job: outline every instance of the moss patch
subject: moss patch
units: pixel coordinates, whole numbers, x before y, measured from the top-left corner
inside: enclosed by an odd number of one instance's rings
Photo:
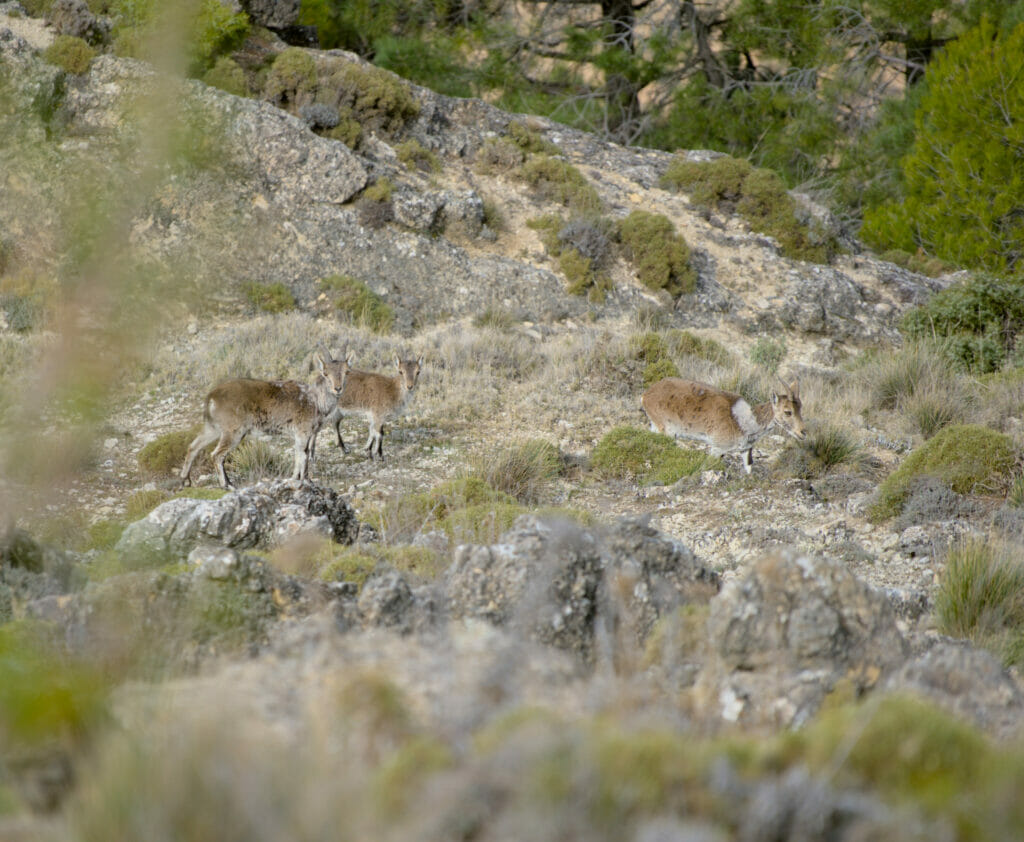
[[[603,204],[596,190],[576,167],[561,159],[543,155],[531,157],[519,170],[520,177],[534,188],[540,198],[562,205],[583,216],[599,215],[603,210]]]
[[[908,495],[912,481],[919,476],[933,476],[947,484],[958,494],[985,493],[1003,493],[1010,483],[1016,455],[1011,438],[979,425],[951,425],[943,429],[932,438],[909,454],[899,468],[887,477],[879,488],[877,500],[868,513],[873,521],[883,520],[899,514]]]
[[[142,448],[137,457],[140,468],[149,474],[163,476],[175,473],[182,467],[189,446],[201,430],[198,426],[188,430],[176,431],[162,435]],[[193,470],[207,471],[212,466],[205,452],[197,461],[198,467],[193,465]],[[201,464],[204,460],[206,464],[205,469]]]

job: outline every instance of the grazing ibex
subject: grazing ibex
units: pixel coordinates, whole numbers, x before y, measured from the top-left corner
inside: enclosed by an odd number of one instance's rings
[[[727,452],[744,450],[743,463],[748,475],[752,470],[752,449],[756,441],[775,424],[799,440],[806,436],[802,418],[798,379],[788,385],[780,379],[785,389],[782,393],[772,393],[770,401],[752,407],[740,396],[703,383],[676,378],[666,378],[652,385],[642,396],[641,403],[655,431],[677,437],[693,439],[710,445],[712,454],[719,456]]]
[[[204,404],[204,428],[190,445],[180,475],[182,484],[191,484],[190,472],[196,457],[207,445],[220,438],[212,453],[221,485],[226,488],[232,487],[225,470],[224,461],[227,454],[241,442],[245,435],[254,430],[270,434],[288,431],[294,435],[295,457],[292,479],[308,479],[315,438],[328,415],[336,406],[350,370],[348,359],[336,360],[324,352],[316,352],[314,359],[318,375],[313,385],[292,381],[268,381],[249,379],[235,379],[222,382],[209,391]]]
[[[385,422],[393,419],[401,412],[414,389],[423,363],[423,358],[404,360],[395,355],[397,374],[390,376],[353,369],[349,371],[344,390],[336,406],[326,419],[326,424],[333,424],[336,432],[338,445],[343,452],[347,452],[340,428],[342,416],[350,414],[361,414],[367,417],[369,424],[369,433],[366,450],[371,459],[378,458],[383,461],[382,448]]]

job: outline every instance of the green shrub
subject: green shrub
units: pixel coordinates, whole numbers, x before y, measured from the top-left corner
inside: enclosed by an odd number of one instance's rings
[[[437,173],[442,169],[438,156],[432,150],[426,149],[418,140],[410,139],[395,146],[395,151],[398,158],[408,169],[420,169],[426,172]]]
[[[508,494],[522,502],[536,502],[551,483],[562,473],[563,467],[562,457],[557,447],[542,439],[534,439],[494,451],[489,450],[486,456],[475,461],[473,473],[494,489]]]
[[[1024,559],[1020,547],[975,537],[964,539],[951,547],[945,561],[945,569],[935,599],[935,611],[939,632],[956,637],[967,638],[980,645],[990,649],[1008,666],[1024,664]]]
[[[43,52],[43,56],[46,61],[63,69],[68,73],[75,75],[80,75],[87,72],[92,61],[97,55],[97,51],[83,39],[67,35],[58,35],[50,46]]]
[[[770,170],[754,168],[748,161],[723,156],[710,162],[691,162],[679,154],[670,164],[662,178],[662,184],[668,188],[687,191],[695,204],[728,213],[737,213],[747,221],[753,230],[772,236],[778,241],[783,254],[791,258],[826,264],[839,249],[836,240],[789,195],[781,178]]]
[[[306,50],[296,47],[289,47],[280,53],[275,59],[267,76],[264,87],[264,95],[273,102],[284,104],[298,100],[303,95],[312,95],[317,86],[317,63]]]
[[[389,202],[393,196],[394,184],[389,178],[383,177],[377,179],[371,184],[367,186],[361,194],[361,198],[377,202]]]
[[[605,435],[596,446],[592,458],[592,468],[603,476],[624,479],[634,479],[643,484],[672,484],[684,477],[707,470],[718,470],[724,467],[720,459],[695,450],[679,447],[671,437],[658,433],[622,426],[614,429]]]
[[[939,433],[909,454],[897,470],[890,474],[879,487],[878,498],[868,514],[875,522],[900,514],[913,480],[920,476],[933,476],[946,483],[958,494],[983,493],[1001,493],[1008,487],[1016,456],[1011,438],[1007,436],[977,425],[952,425],[942,429]]]
[[[530,158],[519,170],[520,177],[533,187],[543,199],[565,206],[581,216],[592,216],[600,214],[603,210],[603,204],[596,190],[576,167],[561,159],[542,155]]]
[[[524,151],[510,139],[502,137],[494,137],[485,139],[476,153],[474,161],[474,169],[481,174],[491,174],[511,171],[521,166],[526,159]]]
[[[368,328],[377,333],[387,333],[392,328],[394,321],[394,312],[384,299],[373,291],[363,281],[344,275],[333,275],[320,280],[319,284],[332,298],[335,309],[348,315],[354,324]]]
[[[901,330],[908,338],[920,341],[930,339],[946,340],[942,345],[944,355],[963,371],[982,373],[998,370],[1018,341],[1018,337],[1024,329],[1024,286],[1018,282],[980,274],[957,283],[936,294],[924,305],[907,312],[901,322]]]
[[[560,151],[557,146],[544,140],[539,132],[528,127],[523,122],[513,121],[508,124],[508,138],[518,147],[526,153],[549,155],[558,155]]]
[[[769,337],[760,337],[751,348],[749,354],[750,361],[770,374],[776,374],[787,353],[786,345],[784,340],[776,340]]]
[[[663,379],[670,377],[680,377],[680,372],[678,368],[672,360],[667,358],[662,358],[646,365],[642,375],[642,379],[643,387],[646,388]]]
[[[930,342],[915,341],[909,342],[897,351],[869,351],[856,360],[853,367],[856,376],[870,392],[872,405],[881,409],[897,409],[918,391],[936,386],[948,380],[948,363],[944,358],[940,347]]]
[[[142,448],[137,457],[140,468],[150,474],[163,476],[175,473],[182,467],[189,446],[199,432],[199,426],[189,430],[176,431],[162,435]],[[213,465],[206,455],[201,455],[193,469],[202,472],[208,471]]]
[[[256,282],[249,282],[244,287],[245,296],[249,302],[256,310],[269,313],[279,313],[288,311],[296,308],[296,300],[290,288],[281,282],[276,282],[267,284]]]
[[[206,85],[217,88],[237,96],[246,96],[250,94],[247,78],[243,69],[233,60],[227,56],[222,56],[216,60],[212,68],[203,75],[202,80]]]
[[[491,328],[503,332],[511,331],[517,323],[517,319],[508,311],[504,309],[495,307],[489,307],[473,318],[473,326],[479,328]]]
[[[654,290],[665,290],[674,296],[692,292],[695,288],[697,275],[690,263],[690,250],[684,239],[678,234],[671,220],[661,214],[636,210],[618,222],[618,233],[625,247],[627,256],[636,268],[638,279],[647,287]]]
[[[527,227],[537,231],[546,252],[558,260],[559,268],[569,282],[568,292],[578,295],[587,294],[591,301],[602,301],[612,286],[611,278],[602,271],[603,257],[599,247],[589,248],[587,244],[599,240],[603,236],[600,223],[580,219],[567,224],[559,214],[549,214],[527,220]],[[589,237],[583,229],[591,230]],[[587,255],[584,251],[593,252]]]
[[[394,74],[371,66],[365,67],[359,64],[338,59],[330,65],[319,86],[316,97],[317,101],[337,108],[342,117],[354,120],[367,129],[394,136],[419,115],[420,107],[407,84]]]
[[[403,495],[390,503],[380,511],[369,515],[368,520],[383,534],[393,541],[408,538],[420,531],[435,527],[454,510],[482,505],[513,504],[515,499],[510,495],[492,488],[480,477],[466,476],[444,482],[427,491]]]
[[[704,339],[686,330],[672,330],[667,335],[667,341],[673,353],[680,356],[687,355],[703,359],[723,367],[727,367],[733,365],[735,361],[734,355],[714,339]]]
[[[879,255],[881,259],[895,264],[910,271],[930,277],[938,277],[955,270],[955,266],[940,259],[919,252],[911,253],[898,249],[890,249]]]
[[[334,581],[353,582],[360,589],[381,560],[366,547],[347,547],[333,554],[332,559],[319,571],[319,576],[322,580],[330,582]]]
[[[119,540],[126,524],[118,520],[104,519],[91,524],[87,531],[84,542],[81,547],[82,551],[97,550],[111,550]]]
[[[662,335],[653,331],[648,331],[641,334],[636,334],[630,337],[629,345],[637,360],[649,363],[657,362],[668,357],[669,353],[667,343]]]

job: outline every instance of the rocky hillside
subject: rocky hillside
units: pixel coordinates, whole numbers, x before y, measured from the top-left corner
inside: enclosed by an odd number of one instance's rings
[[[416,838],[803,839],[1013,838],[1024,826],[1011,797],[1024,764],[1007,742],[1019,737],[1023,701],[1012,625],[948,637],[951,560],[997,536],[1008,543],[1024,523],[1016,486],[1024,381],[961,378],[925,347],[902,347],[899,317],[956,279],[921,277],[869,254],[810,199],[750,186],[716,192],[686,174],[731,163],[710,152],[667,153],[616,146],[548,121],[418,89],[342,53],[291,49],[266,32],[243,45],[284,81],[261,101],[166,77],[138,61],[100,54],[79,74],[43,59],[54,30],[7,7],[0,28],[5,117],[35,114],[4,135],[26,143],[0,152],[4,383],[20,390],[48,359],[79,368],[62,344],[61,320],[28,319],[23,303],[76,259],[62,207],[92,184],[87,217],[121,221],[96,264],[115,280],[94,281],[83,314],[105,296],[161,300],[146,316],[144,351],[125,352],[82,470],[40,491],[8,447],[3,494],[15,516],[0,546],[0,667],[36,647],[65,666],[69,685],[52,685],[35,673],[0,696],[0,833],[198,838],[231,828],[240,838]],[[209,385],[225,377],[306,378],[316,344],[352,352],[357,366],[391,372],[395,354],[423,356],[426,364],[405,413],[388,426],[382,463],[362,454],[363,419],[343,421],[348,454],[322,431],[312,483],[283,481],[292,460],[284,437],[242,445],[227,467],[240,489],[221,496],[210,464],[199,464],[199,488],[180,496],[176,475]],[[638,398],[650,381],[673,374],[719,383],[757,403],[798,378],[808,441],[761,438],[749,477],[734,454],[717,461],[649,436]],[[316,82],[379,91],[373,106],[353,106],[359,133],[331,136],[346,115],[304,100],[281,70],[287,52]],[[64,691],[82,702],[33,728],[12,715]],[[59,435],[72,409],[47,407],[35,421],[42,440]]]

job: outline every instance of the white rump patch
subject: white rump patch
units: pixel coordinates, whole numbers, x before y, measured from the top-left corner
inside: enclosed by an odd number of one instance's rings
[[[749,404],[745,400],[740,399],[732,406],[732,414],[739,427],[746,436],[756,436],[762,432],[762,428],[755,417]]]

